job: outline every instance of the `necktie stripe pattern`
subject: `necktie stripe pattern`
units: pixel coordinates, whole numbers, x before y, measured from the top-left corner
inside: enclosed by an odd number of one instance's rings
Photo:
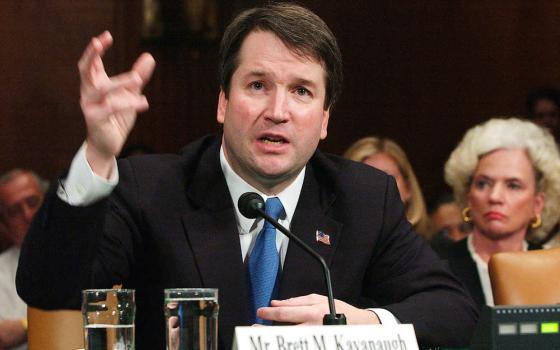
[[[259,235],[249,258],[248,267],[249,280],[251,293],[252,314],[255,323],[264,324],[270,324],[270,322],[257,317],[256,312],[258,308],[270,305],[270,300],[274,298],[275,286],[279,271],[280,261],[278,252],[276,246],[276,228],[266,220],[264,226]],[[265,212],[277,221],[284,209],[280,200],[276,197],[268,198],[265,204]]]

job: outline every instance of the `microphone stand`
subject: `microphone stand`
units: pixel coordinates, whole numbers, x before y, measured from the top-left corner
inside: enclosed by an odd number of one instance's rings
[[[344,314],[336,314],[330,274],[330,272],[323,257],[317,253],[303,242],[301,239],[293,234],[283,226],[267,214],[265,212],[261,207],[257,206],[253,208],[265,219],[284,234],[289,237],[289,239],[294,241],[297,245],[317,259],[323,267],[324,276],[327,288],[329,308],[330,313],[325,315],[323,319],[323,325],[347,325],[346,319]]]

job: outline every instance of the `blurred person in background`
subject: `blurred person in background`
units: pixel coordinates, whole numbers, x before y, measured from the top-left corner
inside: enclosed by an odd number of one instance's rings
[[[452,153],[445,166],[445,180],[453,188],[455,197],[464,207],[462,212],[465,221],[473,224],[473,232],[467,238],[452,245],[448,251],[447,257],[451,268],[456,275],[465,285],[479,306],[494,304],[487,266],[490,257],[495,253],[509,251],[522,251],[539,248],[528,243],[527,238],[543,236],[560,218],[560,158],[554,139],[549,131],[531,122],[513,118],[508,119],[493,119],[469,129],[463,139]]]
[[[14,169],[0,176],[0,220],[6,235],[9,239],[12,246],[0,254],[0,350],[9,349],[15,349],[20,350],[27,349],[26,340],[26,330],[27,326],[26,317],[27,309],[26,305],[17,294],[15,284],[15,279],[20,250],[34,215],[42,203],[47,184],[34,173],[28,170]]]
[[[549,129],[555,138],[557,145],[560,140],[560,90],[552,87],[543,87],[532,91],[528,94],[526,102],[528,118],[534,122]],[[560,223],[556,223],[548,233],[548,235],[537,242],[545,247],[560,245]]]
[[[387,138],[369,137],[365,137],[352,144],[344,154],[345,158],[366,164],[381,170],[395,178],[401,199],[405,206],[407,218],[413,226],[416,233],[428,240],[430,239],[429,221],[423,194],[411,165],[403,149],[395,142]]]
[[[554,88],[548,87],[533,90],[528,94],[526,103],[527,107],[528,118],[539,125],[546,127],[551,131],[557,142],[560,138],[560,91]]]
[[[431,242],[432,248],[438,252],[445,251],[453,243],[465,239],[472,229],[472,226],[464,222],[462,217],[461,208],[452,195],[448,193],[441,196],[434,204],[430,211],[430,226],[432,230],[432,238]]]

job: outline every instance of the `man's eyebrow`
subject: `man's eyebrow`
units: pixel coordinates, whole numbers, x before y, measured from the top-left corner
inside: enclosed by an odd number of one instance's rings
[[[294,81],[293,85],[298,85],[307,86],[315,88],[317,84],[314,81],[303,78],[298,78]]]
[[[291,84],[292,85],[301,85],[313,87],[316,87],[317,84],[313,81],[308,79],[302,78],[295,78]],[[259,77],[257,78],[265,77],[271,75],[268,72],[260,70],[253,70],[255,71],[250,71],[245,74],[245,77]]]
[[[268,75],[270,75],[266,72],[261,70],[253,70],[255,71],[250,71],[246,74],[244,75],[247,77],[264,77]]]

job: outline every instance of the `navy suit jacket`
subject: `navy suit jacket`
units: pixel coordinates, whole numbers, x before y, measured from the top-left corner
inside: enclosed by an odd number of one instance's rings
[[[52,190],[36,216],[22,250],[17,280],[18,291],[25,301],[34,306],[48,309],[79,307],[81,289],[107,287],[122,283],[124,287],[137,289],[136,345],[138,350],[164,349],[163,289],[175,287],[219,287],[219,327],[220,349],[230,349],[235,325],[249,325],[248,285],[241,253],[238,228],[233,203],[219,163],[220,137],[206,137],[186,147],[181,154],[134,157],[119,162],[120,182],[110,197],[86,207],[73,207],[60,200]],[[467,346],[478,315],[471,299],[445,265],[419,236],[414,233],[405,218],[404,211],[394,179],[370,167],[316,152],[307,166],[303,187],[290,229],[323,256],[330,267],[335,297],[354,305],[387,308],[403,323],[413,323],[420,343],[426,345]],[[281,299],[312,293],[327,294],[320,265],[294,244],[290,243],[280,278],[279,295]],[[330,235],[331,246],[316,242],[317,229]]]

